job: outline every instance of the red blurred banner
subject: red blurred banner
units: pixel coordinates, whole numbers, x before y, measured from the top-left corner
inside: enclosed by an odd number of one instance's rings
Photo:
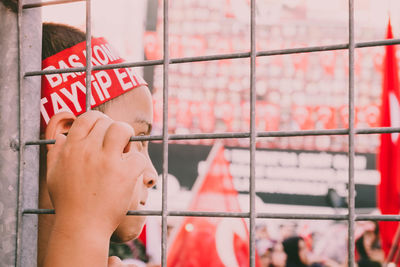
[[[381,181],[378,190],[378,204],[379,208],[383,214],[398,214],[400,210],[399,186],[400,182],[400,148],[399,133],[381,134],[381,143],[378,158],[378,167],[381,174]],[[381,111],[381,127],[400,127],[400,109],[399,102],[400,98],[396,56],[396,50],[395,46],[391,45],[385,48],[386,52],[383,69],[383,85]],[[383,249],[387,255],[391,247],[394,235],[398,226],[398,222],[384,222],[379,222],[382,244]],[[387,32],[387,39],[392,39],[393,37],[391,26],[389,21]]]
[[[245,267],[249,266],[249,235],[244,218],[221,218],[199,217],[186,217],[173,238],[167,257],[167,267],[222,267],[226,266],[233,267]],[[199,178],[194,186],[195,195],[189,209],[191,211],[228,212],[240,212],[240,207],[237,198],[238,194],[233,185],[231,174],[229,172],[229,164],[224,155],[224,147],[217,143],[211,151],[207,162],[210,163],[208,171],[203,176]],[[258,258],[255,266],[259,266]]]

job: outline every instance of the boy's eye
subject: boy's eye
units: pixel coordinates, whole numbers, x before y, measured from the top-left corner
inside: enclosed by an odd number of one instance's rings
[[[147,141],[141,141],[141,144],[142,148],[146,147],[147,143]]]

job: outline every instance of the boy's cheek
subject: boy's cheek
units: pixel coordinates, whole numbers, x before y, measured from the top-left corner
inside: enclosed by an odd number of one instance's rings
[[[146,217],[144,216],[135,216],[129,215],[125,217],[125,218],[117,228],[114,232],[111,238],[112,242],[126,242],[136,238],[139,236],[143,228]]]
[[[126,242],[136,238],[140,235],[144,225],[146,217],[144,216],[139,216],[127,215],[120,224],[114,232],[111,238],[112,242]],[[134,189],[130,206],[129,205],[129,210],[135,211],[139,210],[144,209],[144,206],[140,205],[140,202],[144,196],[144,194],[147,199],[147,189],[143,183],[143,176],[139,177]]]
[[[140,235],[146,218],[145,216],[140,216],[128,215],[124,217],[124,218],[113,234],[111,240],[115,242],[126,242],[136,238]],[[139,190],[134,190],[134,194],[129,209],[134,211],[142,209],[139,204],[140,200]]]

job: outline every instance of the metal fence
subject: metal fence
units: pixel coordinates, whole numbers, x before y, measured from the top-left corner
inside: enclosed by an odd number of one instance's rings
[[[2,187],[0,192],[13,192],[10,196],[2,195],[0,199],[3,206],[1,217],[3,221],[3,248],[8,247],[0,255],[3,266],[36,266],[36,234],[37,214],[51,214],[55,211],[37,209],[38,146],[54,143],[54,140],[39,140],[39,118],[33,120],[31,115],[39,110],[40,75],[85,71],[87,92],[86,109],[90,109],[91,83],[90,84],[91,71],[129,67],[163,65],[163,135],[132,137],[130,141],[145,140],[161,140],[163,144],[162,211],[128,211],[129,215],[161,216],[162,220],[162,267],[166,266],[167,244],[167,216],[229,217],[240,218],[248,218],[250,222],[250,266],[255,266],[255,218],[323,220],[340,220],[348,222],[348,265],[354,266],[355,242],[354,231],[355,221],[372,220],[400,221],[400,215],[359,215],[355,213],[355,193],[354,170],[355,147],[354,140],[356,134],[375,134],[400,132],[400,128],[373,128],[355,129],[354,80],[354,56],[356,48],[400,44],[400,39],[355,43],[354,36],[354,0],[348,1],[348,43],[265,51],[256,51],[256,30],[255,0],[251,0],[250,16],[251,44],[249,52],[180,58],[169,58],[169,15],[168,0],[163,0],[163,59],[98,66],[91,66],[91,0],[86,0],[86,48],[87,52],[86,67],[59,70],[33,71],[25,71],[40,68],[41,60],[33,49],[40,49],[41,36],[36,23],[41,23],[39,13],[42,6],[82,1],[83,0],[59,0],[61,1],[19,3],[16,20],[17,24],[12,26],[17,30],[17,39],[10,40],[8,46],[18,47],[16,65],[9,64],[10,75],[19,74],[15,78],[18,91],[7,90],[4,84],[6,77],[1,77],[2,85],[1,89],[9,95],[0,95],[0,107],[2,111],[6,108],[9,113],[14,115],[11,122],[7,116],[2,116],[0,135],[2,139],[0,154],[2,161],[0,167],[1,179],[8,179],[11,187]],[[255,155],[257,138],[262,137],[316,136],[318,135],[347,135],[349,162],[348,177],[348,211],[347,215],[261,213],[255,210]],[[265,132],[257,132],[255,126],[256,80],[256,57],[325,51],[348,50],[349,73],[348,98],[349,128],[345,129]],[[250,140],[250,191],[249,212],[215,212],[169,211],[167,203],[168,146],[169,140],[199,139],[224,139],[226,138],[246,138]],[[250,57],[250,128],[249,132],[185,134],[168,135],[168,103],[169,65],[189,62],[210,61]],[[7,222],[4,218],[9,209],[14,218]],[[29,101],[29,105],[24,105]]]

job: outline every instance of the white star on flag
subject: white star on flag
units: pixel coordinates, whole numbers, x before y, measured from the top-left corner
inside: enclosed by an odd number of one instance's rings
[[[390,115],[391,127],[400,127],[400,106],[399,101],[395,94],[392,92],[389,93],[390,111]],[[396,143],[398,139],[399,135],[399,133],[397,132],[391,134],[393,144],[394,143]]]

